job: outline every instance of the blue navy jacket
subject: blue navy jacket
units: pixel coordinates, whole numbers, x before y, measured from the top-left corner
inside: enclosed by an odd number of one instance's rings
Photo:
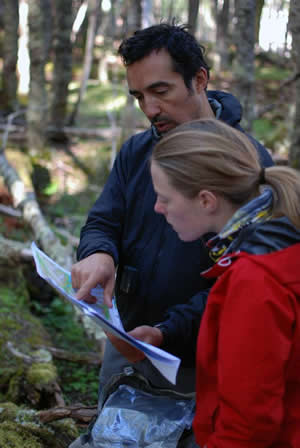
[[[200,272],[208,268],[210,264],[207,251],[202,240],[191,242],[182,242],[163,216],[154,212],[156,197],[152,184],[149,168],[149,158],[157,139],[151,129],[132,137],[122,146],[102,193],[90,211],[87,221],[81,232],[80,244],[78,248],[78,260],[97,252],[105,252],[111,254],[117,267],[116,294],[118,307],[124,327],[128,331],[140,325],[154,325],[163,321],[164,327],[164,343],[163,348],[182,358],[184,365],[194,365],[194,352],[200,320],[205,306],[207,294],[206,290],[211,286],[208,281],[200,276]],[[240,130],[241,106],[235,97],[224,92],[208,91],[208,98],[219,107],[220,119]],[[273,164],[271,157],[264,147],[249,136],[257,148],[263,165],[268,166]],[[188,355],[186,351],[187,344],[190,348]]]

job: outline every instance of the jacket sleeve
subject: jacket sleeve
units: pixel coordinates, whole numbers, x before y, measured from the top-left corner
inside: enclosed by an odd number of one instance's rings
[[[204,312],[207,299],[209,293],[209,289],[199,292],[190,299],[188,303],[173,306],[168,310],[162,323],[164,331],[163,330],[164,339],[162,348],[167,351],[181,358],[183,367],[195,367],[195,362],[197,339],[200,323]]]
[[[77,258],[80,260],[96,252],[105,252],[111,255],[114,259],[116,266],[118,263],[118,255],[125,213],[125,192],[127,173],[126,155],[130,147],[130,141],[124,144],[115,161],[114,165],[102,192],[89,213],[86,224],[82,228],[80,236],[80,243],[77,250]]]
[[[284,414],[285,375],[292,343],[294,319],[293,302],[287,290],[275,279],[261,268],[253,270],[253,265],[246,261],[238,264],[238,269],[233,270],[228,280],[219,287],[214,289],[214,293],[222,297],[225,288],[226,294],[218,328],[218,348],[217,353],[218,389],[219,403],[214,424],[214,431],[207,442],[207,448],[264,448],[273,446],[282,425]]]

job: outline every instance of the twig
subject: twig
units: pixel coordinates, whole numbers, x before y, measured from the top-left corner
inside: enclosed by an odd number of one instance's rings
[[[0,204],[0,213],[2,213],[6,215],[18,218],[22,218],[22,214],[21,211],[16,209],[12,207],[6,206],[2,204]]]
[[[280,85],[279,89],[280,89],[289,85],[293,83],[299,79],[300,77],[300,72],[297,72],[295,73],[289,78],[283,81]]]
[[[12,123],[13,121],[17,116],[25,113],[26,112],[22,110],[18,110],[20,111],[17,111],[8,115],[7,124],[5,125],[4,132],[2,140],[2,144],[0,152],[4,152],[7,142],[9,133],[12,129]]]

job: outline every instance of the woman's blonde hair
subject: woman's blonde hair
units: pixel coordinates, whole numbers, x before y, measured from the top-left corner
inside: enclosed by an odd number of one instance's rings
[[[164,171],[172,185],[185,196],[190,198],[195,197],[200,190],[206,189],[222,196],[239,207],[260,193],[261,184],[269,185],[274,192],[273,215],[278,216],[286,215],[296,227],[300,227],[300,176],[297,171],[287,167],[277,166],[262,168],[257,151],[248,136],[216,119],[200,119],[183,124],[170,131],[155,147],[151,159]]]

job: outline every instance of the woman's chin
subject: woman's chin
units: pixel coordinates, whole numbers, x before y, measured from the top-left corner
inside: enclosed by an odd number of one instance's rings
[[[180,232],[176,232],[179,239],[184,242],[191,242],[196,240],[200,238],[201,237],[195,234]],[[176,231],[175,228],[174,230]]]

